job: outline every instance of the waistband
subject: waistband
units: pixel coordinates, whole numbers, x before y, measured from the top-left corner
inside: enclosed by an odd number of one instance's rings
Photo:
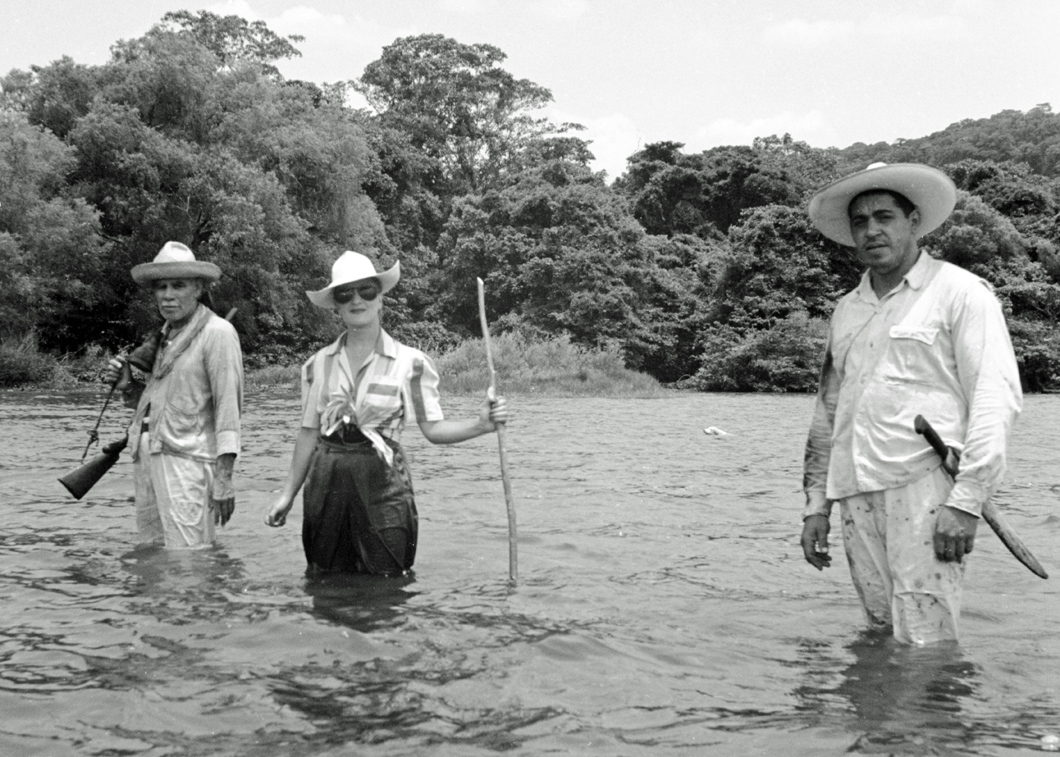
[[[360,440],[344,441],[339,434],[333,434],[329,436],[318,435],[317,447],[325,453],[336,454],[348,453],[359,454],[376,454],[375,448],[371,441],[359,433]],[[387,437],[383,437],[384,442],[393,449],[400,449],[399,443]]]
[[[318,448],[327,453],[336,454],[347,453],[374,454],[374,448],[369,440],[345,442],[335,436],[334,434],[328,437],[318,436]]]

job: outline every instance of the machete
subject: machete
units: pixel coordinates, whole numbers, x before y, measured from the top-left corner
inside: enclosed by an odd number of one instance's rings
[[[1049,576],[1036,558],[1004,521],[994,505],[988,500],[982,506],[982,516],[995,532],[1011,553],[1032,572],[1044,579]],[[917,415],[914,421],[914,427],[917,433],[923,435],[943,461],[943,467],[951,477],[956,478],[960,452],[947,446],[930,424],[922,415]]]

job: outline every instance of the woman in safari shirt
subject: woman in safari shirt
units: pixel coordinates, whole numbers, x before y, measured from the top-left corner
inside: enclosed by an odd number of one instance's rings
[[[269,526],[283,526],[296,494],[305,482],[302,539],[310,572],[335,571],[398,575],[413,565],[417,542],[417,515],[409,473],[399,439],[406,421],[415,421],[428,441],[437,444],[456,443],[494,431],[508,416],[505,400],[484,400],[477,419],[444,420],[439,401],[437,372],[425,353],[394,340],[380,325],[381,296],[396,285],[400,276],[399,263],[379,274],[366,256],[348,250],[333,265],[331,283],[324,289],[306,294],[315,306],[338,313],[347,329],[335,342],[314,354],[302,367],[302,417],[287,481],[265,520]]]

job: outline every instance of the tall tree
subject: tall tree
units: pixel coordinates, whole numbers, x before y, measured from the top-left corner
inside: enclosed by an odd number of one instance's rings
[[[278,60],[301,56],[301,52],[292,44],[305,41],[302,35],[278,36],[261,20],[250,22],[236,15],[222,16],[203,10],[195,14],[185,10],[165,13],[158,29],[163,30],[180,30],[190,35],[200,44],[215,55],[223,69],[230,69],[240,62],[252,62],[261,66],[263,73],[279,77],[279,72],[274,63]]]
[[[132,265],[149,259],[169,238],[190,244],[201,257],[219,262],[226,274],[215,290],[220,307],[238,306],[241,337],[251,361],[275,357],[287,361],[317,339],[324,320],[307,307],[301,292],[324,278],[337,247],[371,248],[386,241],[380,218],[360,187],[373,159],[362,129],[344,108],[301,87],[287,85],[261,63],[276,52],[241,53],[227,66],[190,31],[172,32],[159,25],[142,38],[116,43],[110,63],[87,70],[64,61],[26,75],[13,73],[2,82],[15,81],[18,97],[8,101],[31,116],[57,123],[71,121],[64,138],[70,149],[64,166],[53,178],[97,211],[108,254],[83,258],[103,261],[102,289],[80,275],[77,280],[104,298],[91,309],[107,319],[106,327],[94,321],[93,339],[114,345],[133,338],[135,330],[121,323],[145,325],[153,319],[148,304],[135,292],[127,272]],[[62,109],[62,95],[87,84],[91,89],[75,108]],[[69,339],[55,345],[68,349]],[[237,23],[226,29],[246,29]]]
[[[384,48],[381,58],[368,65],[354,85],[384,122],[407,134],[412,146],[440,164],[452,195],[483,189],[513,165],[520,167],[519,155],[542,138],[581,127],[572,124],[552,125],[547,119],[530,115],[553,101],[550,90],[525,79],[518,79],[499,66],[507,57],[499,48],[486,44],[463,44],[437,33],[401,38]]]
[[[111,291],[107,265],[108,251],[101,238],[97,212],[66,185],[64,179],[76,163],[75,153],[48,130],[30,123],[25,113],[0,109],[0,288],[5,294],[0,300],[0,338],[20,338],[34,334],[44,348],[75,349],[94,341],[97,334],[108,327],[104,306]]]

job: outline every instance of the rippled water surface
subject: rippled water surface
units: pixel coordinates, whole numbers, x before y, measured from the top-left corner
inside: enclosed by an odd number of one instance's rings
[[[798,545],[801,455],[813,399],[800,396],[681,395],[659,400],[512,399],[518,416],[508,430],[508,455],[519,525],[519,585],[508,586],[507,519],[494,437],[453,447],[431,447],[412,428],[406,434],[421,517],[421,543],[412,579],[306,580],[300,544],[300,503],[284,529],[268,529],[261,521],[286,472],[298,412],[293,393],[255,394],[248,398],[237,512],[211,551],[186,555],[136,549],[130,461],[126,457],[79,503],[55,479],[75,468],[103,398],[100,394],[0,393],[0,505],[0,755],[735,755],[1015,755],[1041,752],[1043,736],[1060,732],[1060,518],[1060,397],[1029,397],[1013,441],[1009,476],[998,500],[1010,522],[1055,577],[1043,582],[1018,565],[984,525],[968,572],[960,649],[904,649],[861,634],[862,616],[839,548],[832,569],[819,574],[804,562]],[[100,431],[103,442],[119,438],[125,409],[111,408]],[[455,400],[446,407],[454,416],[471,412],[471,401]],[[731,435],[707,436],[709,425]]]

